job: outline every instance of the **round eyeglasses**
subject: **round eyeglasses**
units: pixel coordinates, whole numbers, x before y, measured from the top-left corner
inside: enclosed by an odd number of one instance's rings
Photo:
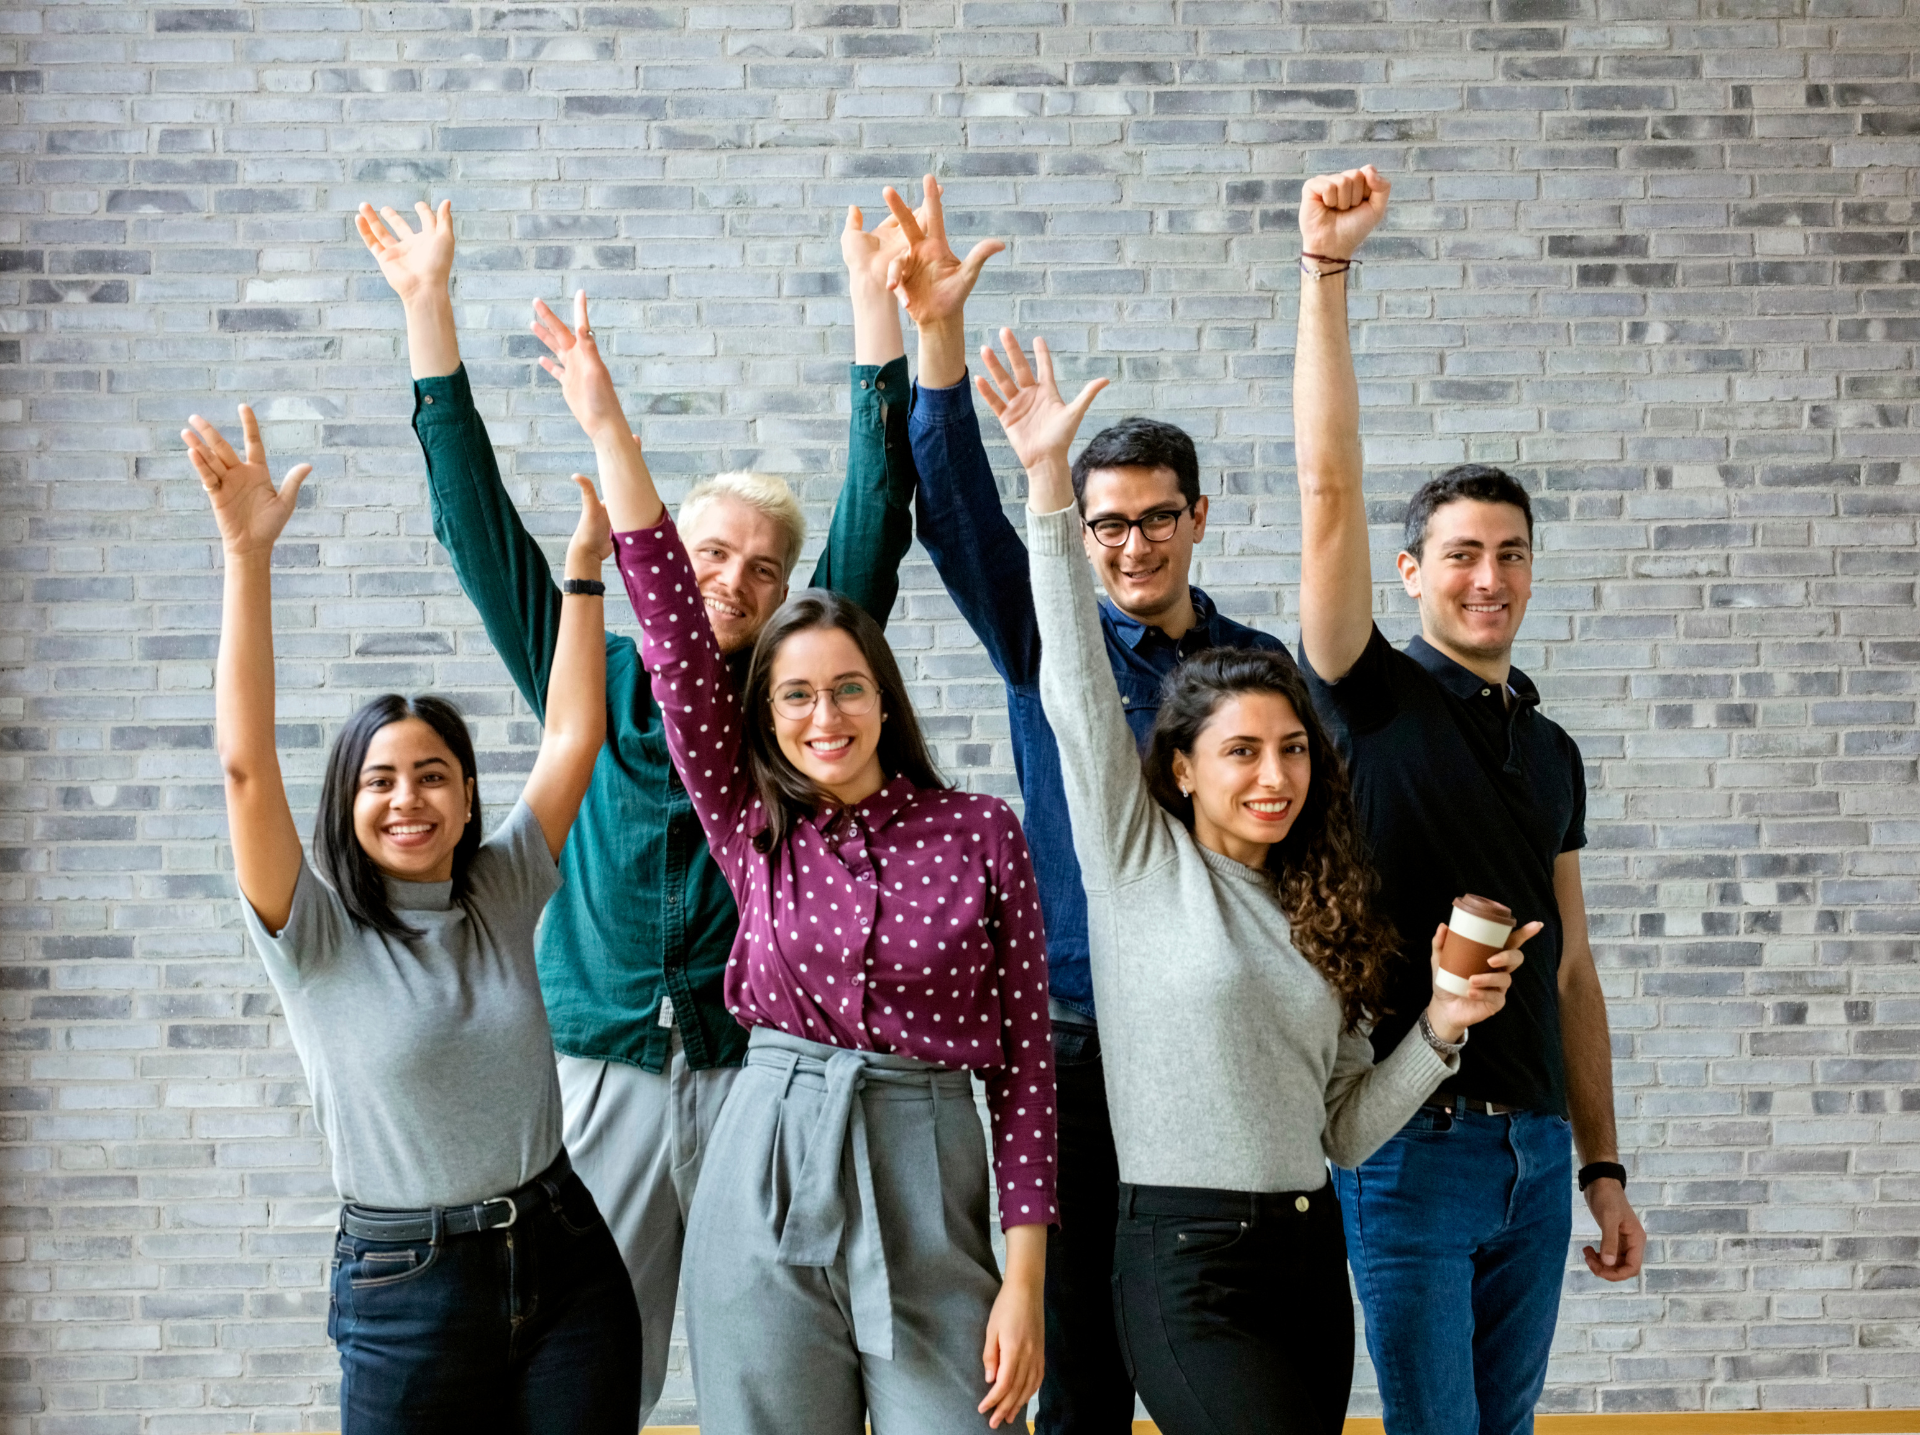
[[[1119,548],[1126,545],[1134,528],[1139,528],[1144,538],[1153,543],[1165,542],[1172,537],[1182,516],[1191,509],[1191,504],[1179,508],[1155,510],[1135,519],[1127,519],[1116,516],[1103,516],[1088,524],[1097,542],[1106,547]]]
[[[772,697],[773,708],[783,717],[793,720],[804,720],[812,716],[821,697],[825,697],[831,706],[847,716],[864,716],[873,712],[878,700],[877,690],[868,682],[857,680],[845,680],[831,687],[818,689],[798,683],[775,688]]]

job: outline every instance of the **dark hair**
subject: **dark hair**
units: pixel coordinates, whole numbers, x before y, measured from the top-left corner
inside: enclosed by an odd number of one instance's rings
[[[1508,504],[1519,508],[1526,519],[1529,545],[1533,539],[1533,517],[1529,495],[1516,479],[1497,467],[1472,463],[1453,466],[1424,483],[1415,493],[1409,503],[1404,522],[1404,550],[1419,561],[1432,514],[1443,505],[1461,500]]]
[[[1119,467],[1167,468],[1175,474],[1182,498],[1190,506],[1197,503],[1201,496],[1197,455],[1192,439],[1176,425],[1133,415],[1098,432],[1072,464],[1071,477],[1076,504],[1083,506],[1086,477],[1093,471]]]
[[[764,854],[781,845],[800,819],[823,806],[839,802],[795,767],[781,750],[774,730],[771,697],[773,664],[780,647],[792,635],[805,630],[836,628],[848,634],[862,653],[878,686],[883,721],[876,752],[888,779],[904,775],[921,789],[943,789],[948,786],[937,772],[909,700],[900,670],[878,623],[856,603],[831,589],[807,588],[792,596],[760,631],[753,648],[742,693],[744,749],[748,771],[767,814],[767,825],[753,836],[754,848]]]
[[[1160,706],[1143,762],[1149,788],[1158,803],[1192,831],[1194,801],[1181,793],[1174,776],[1174,753],[1191,751],[1201,731],[1224,702],[1246,692],[1266,692],[1290,701],[1307,734],[1311,774],[1307,796],[1285,838],[1267,851],[1267,867],[1276,879],[1278,902],[1290,925],[1293,944],[1334,990],[1349,1030],[1383,1014],[1388,960],[1398,948],[1392,927],[1374,911],[1375,875],[1360,835],[1345,766],[1315,712],[1303,679],[1283,654],[1267,650],[1216,648],[1197,653],[1176,667],[1164,681]]]
[[[425,722],[448,747],[460,766],[463,783],[477,778],[475,754],[469,731],[459,710],[445,698],[425,694],[410,698],[390,693],[371,700],[354,713],[340,731],[330,752],[320,793],[313,842],[314,866],[339,895],[350,916],[358,923],[399,938],[420,937],[422,931],[402,921],[391,906],[382,874],[358,839],[353,821],[361,768],[375,734],[388,725],[411,718]],[[482,842],[481,810],[476,781],[469,820],[453,853],[453,896],[456,903],[463,897],[468,869]]]

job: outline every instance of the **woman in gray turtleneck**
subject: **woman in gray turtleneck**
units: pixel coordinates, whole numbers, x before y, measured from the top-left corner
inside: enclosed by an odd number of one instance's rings
[[[1382,963],[1395,946],[1367,907],[1369,885],[1343,772],[1292,665],[1275,653],[1214,650],[1193,656],[1171,675],[1143,765],[1127,728],[1102,639],[1066,451],[1100,380],[1067,406],[1057,394],[1044,341],[1036,341],[1035,374],[1009,333],[1002,332],[1008,364],[983,354],[995,382],[977,381],[1028,471],[1031,574],[1042,640],[1041,693],[1059,748],[1077,854],[1087,889],[1091,957],[1121,1180],[1115,1314],[1134,1381],[1163,1432],[1338,1432],[1352,1374],[1352,1330],[1341,1217],[1325,1164],[1356,1165],[1395,1132],[1454,1069],[1468,1027],[1500,1010],[1519,951],[1503,954],[1465,997],[1436,989],[1418,1027],[1378,1066],[1364,1031],[1382,992]],[[1096,514],[1086,520],[1136,522],[1145,514]],[[1127,543],[1151,544],[1136,527]]]

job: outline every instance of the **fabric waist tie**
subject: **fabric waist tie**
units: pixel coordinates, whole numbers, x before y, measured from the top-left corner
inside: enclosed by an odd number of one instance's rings
[[[796,1073],[825,1081],[825,1091],[779,1237],[777,1259],[784,1265],[825,1268],[834,1265],[844,1245],[850,1304],[857,1350],[881,1359],[893,1359],[892,1291],[875,1194],[862,1092],[874,1084],[926,1091],[937,1119],[939,1100],[964,1094],[971,1111],[971,1082],[968,1072],[946,1069],[903,1055],[831,1047],[765,1028],[752,1030],[746,1064],[783,1072],[782,1100]],[[848,1153],[859,1200],[851,1219],[842,1183],[842,1168]],[[942,1192],[927,1193],[933,1202],[943,1202]]]

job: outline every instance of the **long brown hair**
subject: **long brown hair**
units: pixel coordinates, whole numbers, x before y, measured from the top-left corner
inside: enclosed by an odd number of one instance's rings
[[[1388,957],[1398,949],[1393,928],[1377,914],[1372,902],[1377,880],[1360,835],[1345,766],[1313,709],[1309,692],[1294,666],[1281,654],[1265,650],[1213,648],[1190,657],[1167,676],[1143,764],[1150,791],[1162,807],[1193,830],[1194,802],[1180,792],[1172,770],[1175,752],[1191,752],[1201,731],[1222,703],[1244,692],[1267,692],[1290,701],[1307,735],[1311,773],[1307,795],[1285,839],[1269,848],[1265,864],[1276,880],[1279,904],[1290,925],[1293,945],[1324,977],[1340,1001],[1349,1031],[1383,1015]]]
[[[748,770],[767,815],[767,825],[753,836],[754,848],[764,854],[783,844],[797,822],[822,806],[838,806],[838,801],[793,766],[778,744],[771,699],[773,664],[781,645],[796,632],[834,627],[850,635],[874,675],[884,718],[877,747],[879,762],[888,779],[904,775],[921,789],[945,789],[948,785],[937,772],[907,694],[904,680],[879,624],[855,602],[829,589],[803,589],[780,608],[756,638],[743,687],[744,748]]]

